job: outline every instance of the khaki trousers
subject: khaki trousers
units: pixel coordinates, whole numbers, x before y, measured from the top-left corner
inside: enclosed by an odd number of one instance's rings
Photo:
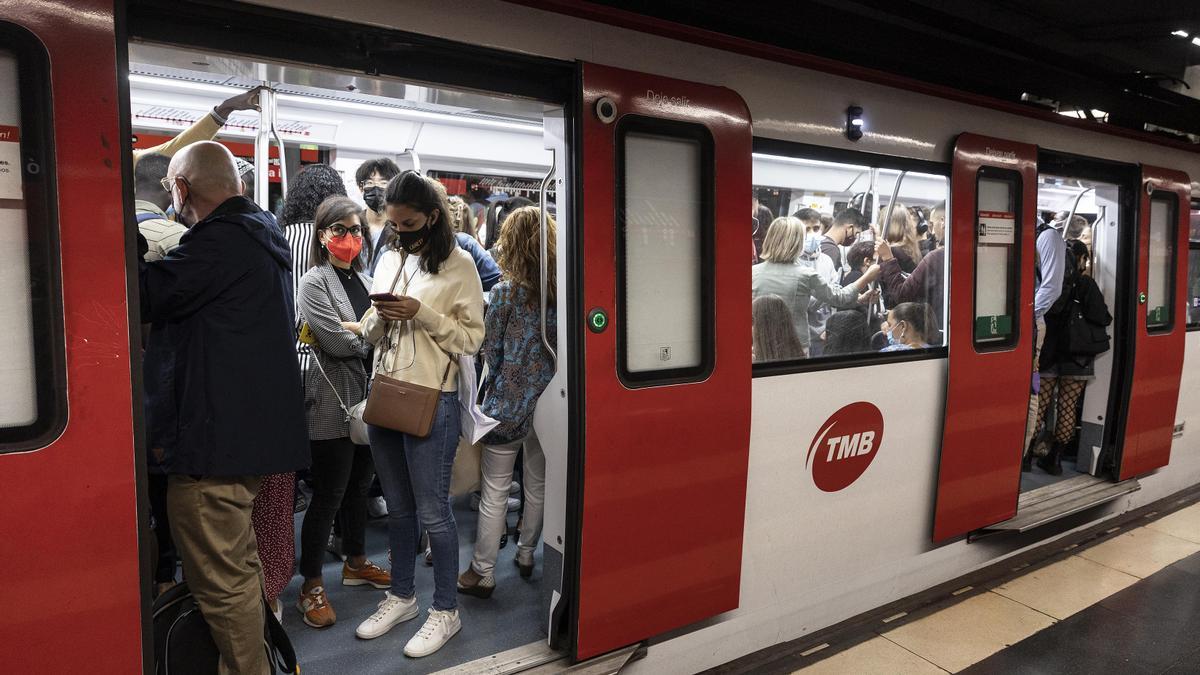
[[[251,521],[252,505],[262,479],[256,476],[212,477],[193,478],[187,475],[169,475],[167,499],[170,527],[183,566],[186,581],[209,627],[220,654],[220,674],[259,675],[271,672],[263,640],[265,626],[262,571]]]
[[[1031,375],[1031,392],[1027,414],[1027,423],[1022,450],[1022,459],[1029,452],[1030,446],[1037,424],[1038,405],[1039,393],[1032,393],[1032,376],[1039,372],[1039,364],[1040,352],[1044,343],[1046,328],[1045,320],[1041,317],[1035,317],[1035,348],[1033,358],[1033,369]]]

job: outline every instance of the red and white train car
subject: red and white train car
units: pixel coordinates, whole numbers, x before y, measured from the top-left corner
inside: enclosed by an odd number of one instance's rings
[[[0,305],[9,324],[0,387],[0,573],[6,590],[0,624],[8,672],[55,672],[83,665],[102,673],[150,668],[145,548],[137,304],[129,296],[135,256],[131,231],[129,61],[133,49],[149,44],[377,80],[394,79],[536,102],[543,107],[541,144],[522,165],[547,169],[558,198],[558,373],[539,405],[536,422],[547,456],[544,632],[551,646],[580,661],[643,642],[650,646],[628,672],[694,672],[808,634],[1187,489],[1200,482],[1200,385],[1183,364],[1198,357],[1200,334],[1189,332],[1189,215],[1200,192],[1200,156],[1193,147],[612,11],[570,3],[485,0],[333,3],[321,0],[218,5],[0,0],[0,226],[15,245],[0,277]],[[945,344],[905,355],[877,354],[752,365],[748,208],[753,194],[827,208],[865,191],[873,201],[948,202]],[[1101,357],[1084,401],[1077,486],[1034,514],[1019,471],[1031,373],[1034,228],[1038,212],[1075,208],[1095,223],[1094,271],[1114,315],[1112,351]],[[849,107],[862,108],[863,138],[851,142],[845,133]],[[997,229],[981,235],[980,218]]]

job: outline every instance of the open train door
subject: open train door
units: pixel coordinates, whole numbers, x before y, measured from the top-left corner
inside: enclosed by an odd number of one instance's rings
[[[1023,440],[1031,391],[1033,338],[1032,321],[1034,238],[1037,198],[1037,146],[968,134],[961,134],[955,142],[951,182],[950,277],[945,287],[951,292],[948,320],[949,353],[945,417],[936,498],[933,540],[940,541],[1011,518],[1017,511]]]
[[[732,90],[589,64],[582,67],[582,289],[584,406],[581,500],[573,656],[582,660],[738,607],[751,410],[750,258],[748,248],[752,137],[748,109]]]
[[[1119,478],[1124,480],[1166,465],[1169,461],[1184,355],[1190,190],[1190,179],[1185,173],[1143,165],[1139,200],[1137,246],[1137,283],[1133,361],[1128,406],[1124,427]]]

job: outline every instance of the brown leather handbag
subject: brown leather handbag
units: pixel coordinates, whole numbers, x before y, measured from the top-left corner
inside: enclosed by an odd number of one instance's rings
[[[441,388],[447,380],[453,359],[449,357],[440,386],[435,388],[408,382],[380,374],[379,370],[392,346],[389,338],[387,346],[379,358],[361,419],[368,424],[401,432],[417,437],[425,437],[430,434],[441,394]],[[390,288],[394,292],[396,284],[404,270],[404,259]],[[401,295],[405,293],[411,279],[406,279]],[[392,328],[389,324],[387,331],[390,336]],[[415,359],[415,333],[413,339]]]

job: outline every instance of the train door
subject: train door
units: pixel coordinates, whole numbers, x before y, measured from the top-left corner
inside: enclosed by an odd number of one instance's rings
[[[584,659],[738,607],[750,428],[750,267],[745,255],[746,209],[751,197],[751,131],[746,104],[731,90],[588,64],[583,66],[582,145],[582,292],[579,299],[588,327],[583,339],[584,417],[575,656]]]
[[[142,636],[148,617],[148,585],[139,580],[137,480],[142,464],[134,432],[137,387],[131,391],[131,321],[126,299],[128,252],[134,250],[122,200],[122,167],[129,162],[122,152],[113,5],[103,0],[79,2],[0,3],[0,229],[10,249],[0,279],[0,315],[5,318],[0,375],[0,541],[0,578],[4,579],[5,612],[0,613],[0,631],[6,647],[2,668],[7,672],[67,672],[85,666],[99,672],[138,672],[144,662]]]

